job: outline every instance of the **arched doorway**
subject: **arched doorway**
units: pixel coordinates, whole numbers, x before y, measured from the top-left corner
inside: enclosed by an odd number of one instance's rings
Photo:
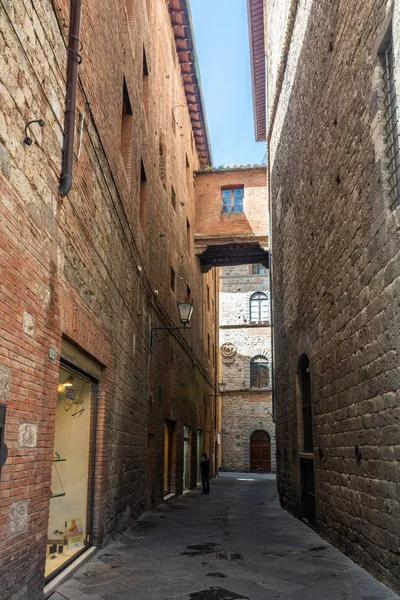
[[[266,431],[258,430],[251,435],[250,442],[250,472],[267,473],[271,473],[271,442],[269,434]]]

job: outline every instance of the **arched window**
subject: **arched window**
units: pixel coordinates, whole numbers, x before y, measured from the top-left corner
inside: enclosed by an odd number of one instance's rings
[[[260,322],[269,321],[269,307],[268,298],[266,294],[262,292],[256,292],[251,296],[250,301],[250,322]]]
[[[251,360],[250,365],[250,387],[260,389],[269,387],[269,362],[267,358],[263,356],[256,356]]]

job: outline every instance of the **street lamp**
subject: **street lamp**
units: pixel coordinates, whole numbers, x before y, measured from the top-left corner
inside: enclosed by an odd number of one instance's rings
[[[223,381],[219,383],[219,389],[221,396],[224,392],[226,387],[226,383]]]
[[[165,331],[180,330],[184,330],[189,329],[188,325],[192,316],[193,310],[193,303],[182,302],[184,303],[177,303],[178,310],[181,323],[182,323],[182,327],[161,327],[151,328],[150,345],[150,352],[152,349],[153,344],[156,340],[155,339],[156,332],[161,330]]]

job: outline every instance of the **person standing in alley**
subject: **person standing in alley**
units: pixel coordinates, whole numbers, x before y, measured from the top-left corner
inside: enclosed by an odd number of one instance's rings
[[[208,458],[206,453],[203,453],[201,457],[201,461],[200,465],[202,480],[202,494],[209,494],[209,476],[210,462]]]

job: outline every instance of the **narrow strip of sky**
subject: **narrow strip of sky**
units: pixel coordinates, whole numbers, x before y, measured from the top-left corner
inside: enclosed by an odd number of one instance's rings
[[[207,118],[215,167],[244,164],[260,164],[265,156],[265,144],[255,142],[251,80],[249,43],[246,0],[190,0],[196,39]]]

